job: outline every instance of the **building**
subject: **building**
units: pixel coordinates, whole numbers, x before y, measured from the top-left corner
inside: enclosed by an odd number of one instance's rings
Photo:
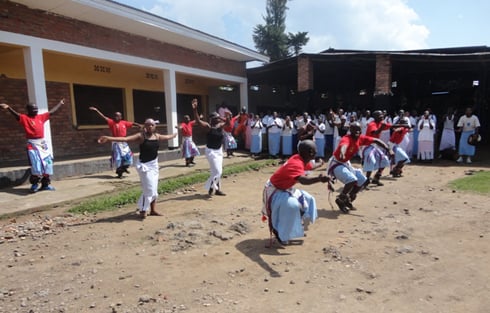
[[[369,109],[383,109],[393,113],[401,109],[421,113],[427,108],[431,108],[434,113],[441,116],[450,108],[456,109],[462,115],[465,107],[471,106],[482,122],[482,136],[487,139],[489,132],[488,123],[490,116],[490,48],[485,46],[467,47],[403,51],[365,51],[329,49],[317,54],[302,54],[298,56],[270,63],[264,66],[248,69],[248,79],[250,86],[249,102],[255,105],[255,111],[274,110],[292,112],[326,110],[341,107],[347,111]]]
[[[109,133],[104,121],[87,107],[96,106],[109,117],[116,111],[122,112],[125,119],[142,123],[149,116],[160,122],[160,133],[172,133],[183,115],[191,113],[190,99],[197,97],[202,105],[201,112],[208,113],[224,102],[235,109],[248,105],[248,86],[246,74],[246,63],[250,61],[268,62],[268,58],[252,50],[160,17],[109,0],[16,0],[12,1],[2,0],[0,4],[0,101],[12,104],[17,111],[25,113],[25,103],[35,102],[43,113],[53,106],[62,98],[66,98],[67,104],[51,118],[51,124],[46,127],[46,137],[52,146],[56,160],[107,154],[109,147],[95,144],[97,136]],[[24,135],[14,119],[3,115],[1,119],[0,158],[4,167],[10,164],[26,164]],[[169,140],[167,149],[179,147],[179,139]]]

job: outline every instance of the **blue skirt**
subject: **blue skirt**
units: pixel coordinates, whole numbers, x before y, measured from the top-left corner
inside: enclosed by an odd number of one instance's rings
[[[472,131],[466,131],[461,133],[461,135],[459,143],[459,151],[458,151],[460,155],[469,156],[474,156],[476,151],[476,150],[475,146],[468,144],[468,137],[474,133],[473,129]]]

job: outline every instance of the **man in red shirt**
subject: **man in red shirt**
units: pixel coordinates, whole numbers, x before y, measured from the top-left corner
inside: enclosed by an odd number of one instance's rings
[[[129,173],[128,167],[132,165],[133,161],[133,154],[127,142],[113,142],[112,145],[111,166],[116,168],[116,173],[118,176],[118,178],[122,178],[123,172]],[[89,107],[89,109],[96,112],[100,116],[105,119],[111,131],[113,137],[127,137],[127,129],[133,127],[142,128],[142,125],[134,122],[130,122],[122,119],[122,114],[119,112],[115,112],[114,119],[109,118],[102,113],[95,107]]]
[[[363,150],[362,154],[363,162],[363,169],[366,173],[367,178],[369,181],[372,171],[377,171],[371,183],[381,186],[384,184],[380,182],[380,178],[385,167],[387,167],[390,165],[390,161],[387,155],[377,146],[373,145],[369,145]],[[385,122],[383,118],[383,112],[378,110],[372,113],[374,120],[367,125],[366,136],[380,139],[380,135],[384,130],[388,130],[395,125],[393,125]]]
[[[368,181],[367,177],[363,175],[362,171],[353,167],[350,162],[351,158],[358,153],[360,147],[375,144],[380,146],[385,149],[389,148],[384,142],[379,139],[368,136],[361,135],[361,127],[358,122],[350,123],[350,133],[342,137],[338,145],[328,163],[327,168],[327,172],[329,176],[342,182],[344,185],[340,195],[336,199],[336,203],[341,211],[344,213],[349,213],[349,210],[356,210],[352,203],[356,198],[359,191],[365,186]]]
[[[195,120],[191,120],[189,115],[184,115],[183,122],[179,125],[175,127],[181,131],[182,137],[182,148],[181,146],[182,153],[182,157],[185,158],[186,165],[187,167],[195,165],[194,161],[194,157],[200,155],[199,151],[196,145],[193,141],[192,137],[193,133],[193,127],[195,123]]]
[[[26,107],[28,114],[21,114],[17,112],[8,105],[4,103],[0,103],[0,107],[10,112],[22,126],[25,132],[27,143],[27,150],[31,168],[31,174],[30,178],[31,188],[30,187],[31,192],[37,192],[38,190],[56,190],[50,185],[51,181],[49,176],[53,174],[53,158],[48,146],[44,138],[44,123],[49,120],[50,116],[60,108],[64,103],[64,99],[61,99],[57,105],[47,112],[38,115],[38,105],[30,103]],[[41,183],[41,188],[39,189],[39,183]]]
[[[315,159],[316,151],[316,146],[312,140],[304,140],[299,144],[298,153],[290,158],[279,168],[274,173],[264,187],[263,196],[263,217],[268,219],[271,236],[274,234],[281,244],[287,244],[288,240],[304,236],[304,226],[310,222],[314,222],[317,217],[317,211],[315,198],[305,191],[294,188],[294,185],[298,182],[304,185],[308,185],[320,182],[324,183],[329,181],[328,177],[321,174],[317,176],[307,176],[305,172],[314,168],[310,162]],[[317,167],[324,163],[320,163]]]
[[[403,141],[407,133],[409,132],[410,128],[408,124],[408,120],[404,118],[399,119],[398,123],[402,127],[397,127],[393,129],[393,133],[391,134],[389,144],[388,142],[389,148],[393,150],[394,154],[394,162],[395,166],[390,173],[393,177],[401,177],[403,165],[410,163],[410,159],[409,157],[403,148],[401,144]]]

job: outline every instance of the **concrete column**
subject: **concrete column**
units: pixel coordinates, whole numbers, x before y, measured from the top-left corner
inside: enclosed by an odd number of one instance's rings
[[[297,57],[298,63],[298,83],[297,81],[298,87],[298,92],[302,92],[305,91],[314,89],[314,84],[313,77],[314,71],[312,62],[309,57],[304,55],[301,55]]]
[[[247,110],[247,112],[249,112],[248,99],[248,83],[246,82],[239,84],[240,91],[240,103],[239,112],[241,112],[241,110],[244,106]]]
[[[171,134],[177,131],[175,127],[178,125],[177,114],[177,103],[176,80],[175,70],[168,69],[163,71],[164,82],[165,98],[166,113],[167,127],[167,133]],[[179,147],[179,139],[177,136],[176,138],[169,140],[168,147],[171,149]]]
[[[39,109],[39,113],[44,113],[49,111],[47,97],[47,96],[42,49],[39,47],[31,46],[23,49],[24,62],[26,73],[26,78],[29,102],[37,105]],[[54,154],[52,143],[50,123],[48,120],[44,126],[45,139],[48,145],[50,150]],[[56,99],[57,104],[60,99]]]

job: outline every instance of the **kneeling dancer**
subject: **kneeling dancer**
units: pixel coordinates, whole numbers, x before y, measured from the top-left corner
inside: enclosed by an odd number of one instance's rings
[[[361,135],[361,127],[358,122],[350,123],[350,134],[343,136],[328,163],[327,168],[327,172],[330,177],[337,179],[344,184],[341,194],[336,198],[336,203],[341,211],[344,213],[349,213],[349,210],[356,210],[352,203],[356,198],[358,193],[368,182],[367,177],[363,175],[362,171],[353,167],[350,162],[351,158],[356,154],[361,146],[367,146],[374,143],[388,150],[388,146],[384,142],[379,139],[363,135]]]
[[[311,162],[315,157],[316,153],[316,146],[312,140],[303,140],[298,147],[298,153],[290,158],[279,168],[274,173],[267,182],[264,188],[263,195],[263,217],[268,219],[272,242],[272,233],[283,244],[287,244],[290,239],[296,238],[304,236],[304,226],[314,222],[317,217],[317,210],[315,198],[305,191],[294,188],[294,185],[298,182],[304,185],[308,185],[320,182],[324,183],[329,181],[328,177],[321,174],[313,177],[306,176],[305,172],[314,168]]]

